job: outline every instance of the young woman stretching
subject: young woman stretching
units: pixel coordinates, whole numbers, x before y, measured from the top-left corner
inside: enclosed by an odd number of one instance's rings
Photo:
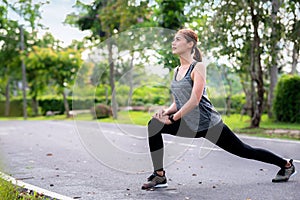
[[[198,37],[194,31],[189,29],[181,29],[176,34],[172,43],[172,52],[180,57],[180,66],[175,69],[175,74],[171,84],[171,90],[175,101],[170,105],[168,109],[158,111],[148,123],[148,139],[154,171],[152,175],[148,177],[147,182],[143,184],[142,189],[148,189],[154,187],[167,187],[167,181],[163,165],[164,147],[162,134],[170,134],[176,136],[192,138],[197,138],[204,137],[226,151],[238,156],[245,158],[252,159],[275,165],[281,168],[274,179],[271,181],[276,182],[288,181],[290,177],[296,173],[292,158],[289,162],[283,158],[278,156],[271,152],[264,149],[254,148],[244,143],[223,123],[220,115],[215,109],[207,97],[205,82],[206,84],[206,69],[202,61],[201,53],[197,47]]]

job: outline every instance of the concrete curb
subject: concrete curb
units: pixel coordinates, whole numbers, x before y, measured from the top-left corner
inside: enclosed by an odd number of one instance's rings
[[[47,190],[30,184],[24,182],[16,179],[2,172],[0,172],[0,177],[7,181],[11,182],[13,184],[22,188],[24,188],[30,191],[34,191],[40,194],[42,194],[46,197],[53,199],[60,200],[73,200],[73,198],[69,197],[53,192]]]

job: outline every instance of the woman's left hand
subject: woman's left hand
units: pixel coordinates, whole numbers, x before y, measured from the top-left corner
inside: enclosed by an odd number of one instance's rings
[[[160,117],[156,116],[154,116],[152,117],[158,120],[162,123],[168,125],[170,125],[172,123],[169,119],[169,116],[168,115],[164,115]]]

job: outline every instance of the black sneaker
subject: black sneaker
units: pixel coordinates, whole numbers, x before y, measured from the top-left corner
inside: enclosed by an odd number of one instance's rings
[[[293,162],[292,158],[289,162],[291,163],[291,166],[288,168],[284,168],[280,169],[275,178],[271,180],[273,181],[271,182],[284,182],[288,181],[290,177],[291,177],[297,173],[295,169],[295,165],[294,167]]]
[[[165,174],[165,171],[163,176],[160,176],[160,175],[156,173],[158,172],[152,172],[154,173],[147,178],[148,182],[143,184],[142,189],[145,190],[153,188],[163,188],[168,186],[167,181]]]

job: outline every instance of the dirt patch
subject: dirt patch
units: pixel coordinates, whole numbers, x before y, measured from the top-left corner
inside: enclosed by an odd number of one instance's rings
[[[263,132],[269,135],[282,136],[286,136],[291,138],[300,139],[300,130],[296,130],[282,129],[275,129],[271,130],[266,130]]]

